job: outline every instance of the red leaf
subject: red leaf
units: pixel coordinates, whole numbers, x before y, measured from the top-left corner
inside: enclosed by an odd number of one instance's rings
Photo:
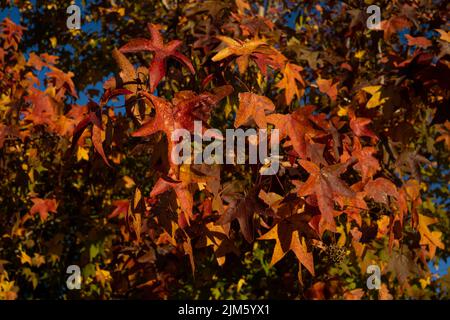
[[[183,64],[189,69],[191,73],[195,74],[195,70],[190,60],[185,56],[176,50],[181,45],[181,41],[177,40],[173,40],[166,44],[164,42],[159,31],[160,27],[153,24],[147,24],[151,35],[151,39],[145,39],[141,38],[132,40],[122,47],[119,50],[124,53],[130,52],[149,51],[154,52],[154,56],[149,68],[150,78],[150,90],[153,92],[166,73],[166,60],[171,57],[177,60]]]

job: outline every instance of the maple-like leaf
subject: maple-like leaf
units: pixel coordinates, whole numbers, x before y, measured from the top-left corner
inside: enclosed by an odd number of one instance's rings
[[[283,69],[281,71],[283,78],[275,85],[279,88],[285,90],[285,95],[286,103],[290,104],[294,97],[301,98],[304,93],[305,83],[301,75],[303,68],[295,64],[287,62]],[[297,81],[300,85],[300,88],[297,83]]]
[[[59,58],[58,56],[53,56],[46,54],[42,54],[38,56],[38,55],[33,52],[31,52],[28,59],[27,64],[28,65],[38,70],[39,71],[41,71],[43,67],[45,67],[49,68],[55,65],[57,62]]]
[[[418,230],[421,236],[420,241],[420,245],[424,246],[428,246],[429,250],[428,254],[430,259],[434,259],[436,248],[444,249],[444,245],[441,240],[442,236],[442,232],[438,231],[429,231],[429,225],[437,223],[438,219],[419,214],[418,217],[419,217]]]
[[[112,52],[112,55],[117,64],[120,69],[120,71],[118,75],[109,79],[104,82],[103,87],[106,90],[112,90],[117,89],[124,88],[128,90],[133,93],[136,93],[138,86],[141,82],[138,75],[148,76],[148,69],[144,67],[135,68],[125,55],[117,49],[115,47]],[[125,97],[128,98],[128,95]]]
[[[321,213],[321,218],[319,224],[319,231],[321,235],[325,230],[336,231],[336,225],[334,219],[337,212],[334,208],[335,196],[341,196],[351,198],[355,197],[356,193],[348,187],[346,183],[339,178],[340,174],[346,171],[349,162],[329,166],[320,168],[315,164],[309,161],[304,160],[300,160],[300,165],[310,174],[306,182],[298,186],[297,193],[300,196],[316,195],[318,206]]]
[[[32,107],[31,111],[26,111],[24,120],[32,121],[36,125],[47,125],[51,128],[55,128],[55,122],[54,122],[57,118],[56,104],[54,100],[47,94],[37,89],[33,88],[26,100],[31,103]]]
[[[119,216],[123,213],[126,215],[128,213],[128,209],[130,204],[130,202],[128,199],[125,199],[121,200],[114,200],[112,203],[112,205],[116,207],[115,208],[108,216],[108,220],[109,219]]]
[[[267,126],[266,115],[274,111],[275,110],[275,106],[272,101],[268,98],[264,96],[257,95],[249,92],[239,93],[239,107],[236,114],[235,124],[234,124],[236,128],[242,125],[248,125],[252,123],[256,123],[259,128],[266,128]]]
[[[375,140],[375,141],[379,139],[378,138],[373,131],[366,127],[373,121],[371,119],[360,117],[356,117],[355,113],[351,110],[348,110],[348,114],[350,119],[350,127],[356,136],[361,137],[366,136],[371,138]]]
[[[248,192],[248,194],[244,196],[240,194],[235,194],[235,197],[229,197],[228,201],[229,201],[228,207],[216,223],[222,225],[227,224],[236,219],[238,220],[240,226],[240,230],[244,237],[249,243],[253,242],[254,236],[254,227],[253,225],[254,215],[263,212],[263,208],[261,204],[257,201],[257,189],[253,189]]]
[[[345,300],[361,300],[365,293],[363,289],[359,288],[358,289],[354,289],[350,291],[346,291],[343,295]]]
[[[354,166],[355,169],[360,172],[362,177],[362,181],[365,182],[372,178],[377,171],[381,169],[378,160],[372,155],[377,152],[375,147],[362,147],[360,140],[356,136],[354,139],[354,147],[352,153],[352,157],[356,158],[359,161]]]
[[[450,31],[446,31],[441,29],[436,29],[436,30],[440,35],[440,40],[445,41],[450,43]]]
[[[321,92],[327,94],[330,98],[332,101],[336,101],[338,91],[337,86],[338,86],[338,82],[337,82],[333,84],[333,80],[331,79],[318,79],[317,82],[318,87]]]
[[[100,100],[100,105],[93,101],[91,101],[87,104],[90,110],[86,117],[81,120],[77,125],[73,131],[72,146],[70,150],[73,151],[76,145],[76,144],[86,128],[91,124],[91,138],[95,149],[100,155],[106,164],[110,166],[107,158],[103,148],[104,135],[104,131],[102,113],[102,109],[107,103],[111,98],[121,95],[131,94],[131,91],[124,89],[119,89],[109,90],[109,89],[105,91]]]
[[[356,183],[350,187],[355,193],[355,196],[350,198],[343,196],[337,196],[335,200],[348,216],[349,221],[354,220],[358,226],[362,226],[362,221],[361,212],[368,210],[367,204],[364,198],[366,194],[363,189],[361,182]]]
[[[249,40],[245,41],[235,40],[231,38],[224,36],[217,36],[217,38],[223,42],[226,46],[225,48],[219,51],[216,55],[212,57],[212,61],[216,62],[224,59],[232,55],[239,56],[236,60],[240,74],[244,74],[247,69],[249,64],[249,58],[255,53],[258,48],[262,46],[267,45],[265,41],[258,39]]]
[[[66,73],[59,69],[53,66],[49,66],[51,70],[51,71],[47,73],[47,77],[51,79],[55,82],[55,86],[57,89],[64,88],[64,92],[68,89],[70,94],[76,98],[78,98],[78,96],[76,92],[74,83],[73,83],[72,79],[75,75],[71,72]]]
[[[165,44],[160,32],[160,26],[153,24],[147,24],[152,39],[147,39],[143,38],[133,39],[125,45],[120,48],[121,52],[126,53],[131,52],[150,51],[155,53],[149,68],[150,82],[150,90],[153,92],[166,73],[166,62],[168,58],[174,58],[186,66],[192,74],[195,74],[195,70],[190,60],[184,55],[177,50],[182,43],[180,40],[173,40],[166,44]]]
[[[402,16],[394,16],[386,20],[381,21],[380,27],[384,32],[384,40],[387,41],[392,37],[392,35],[404,29],[409,28],[412,26],[411,22],[406,18]]]
[[[204,129],[206,130],[208,126],[207,123],[210,117],[213,108],[223,99],[233,92],[233,87],[229,85],[224,85],[213,89],[212,92],[203,92],[198,95],[192,91],[181,91],[176,93],[172,101],[174,108],[175,122],[176,120],[178,126],[193,132],[194,128],[194,122],[195,120],[203,122]]]
[[[160,131],[164,132],[168,138],[168,159],[172,164],[171,154],[174,145],[171,138],[172,132],[176,129],[184,128],[192,132],[194,131],[194,120],[204,121],[203,130],[207,130],[207,126],[205,122],[208,120],[212,107],[216,105],[221,100],[226,96],[230,94],[233,90],[231,86],[226,85],[221,87],[215,88],[212,93],[206,92],[198,95],[191,91],[179,91],[171,102],[143,91],[140,93],[145,97],[153,104],[155,111],[155,116],[151,119],[147,121],[136,131],[132,135],[136,137],[148,136]]]
[[[273,250],[271,261],[271,267],[283,258],[287,252],[292,251],[296,256],[299,262],[314,276],[314,265],[312,252],[309,252],[304,237],[300,235],[305,228],[309,228],[304,220],[302,220],[301,215],[296,215],[288,220],[283,220],[277,224],[265,234],[258,238],[258,240],[276,240],[275,246]]]
[[[398,198],[398,194],[396,186],[392,182],[385,178],[380,177],[370,181],[364,186],[364,190],[367,196],[377,202],[387,205],[389,204],[388,199],[388,195],[393,197]]]
[[[179,167],[179,172],[169,171],[169,176],[159,178],[150,192],[150,197],[154,198],[167,191],[172,189],[175,193],[183,214],[179,216],[178,222],[180,227],[183,228],[187,225],[189,225],[191,220],[194,218],[193,213],[193,205],[194,203],[193,194],[190,188],[190,184],[201,184],[205,186],[207,190],[217,196],[219,191],[220,181],[220,172],[219,167],[202,165],[201,166],[184,164]]]
[[[289,142],[292,146],[295,152],[302,158],[307,158],[307,137],[311,138],[321,133],[313,127],[313,123],[311,122],[310,117],[315,109],[311,104],[298,109],[292,113],[287,115],[281,114],[271,114],[266,117],[268,123],[274,124],[276,128],[280,130],[279,138],[282,139],[286,137],[290,138]]]
[[[159,97],[143,92],[142,93],[147,99],[153,103],[156,113],[154,118],[144,123],[141,128],[134,132],[132,136],[147,136],[155,133],[159,131],[164,131],[169,138],[175,128],[184,128],[192,132],[194,129],[194,121],[199,120],[206,122],[209,118],[212,108],[222,99],[233,91],[232,87],[227,85],[220,87],[214,89],[212,93],[205,92],[199,95],[191,91],[179,91],[171,102]]]
[[[410,46],[416,46],[420,48],[427,48],[432,45],[432,42],[428,39],[424,37],[413,37],[407,34],[405,36],[406,40],[407,39],[409,47]]]
[[[10,49],[8,48],[13,47],[16,51],[21,40],[23,35],[23,31],[27,29],[15,23],[7,17],[5,18],[4,18],[1,24],[2,32],[0,33],[0,37],[5,40],[5,42],[2,46],[6,49]]]
[[[177,198],[179,202],[184,215],[183,218],[179,217],[179,224],[181,228],[184,228],[186,224],[189,225],[189,221],[193,219],[192,209],[193,207],[193,197],[192,193],[189,188],[190,181],[186,181],[182,179],[179,182],[169,178],[159,178],[152,190],[149,197],[155,197],[171,189],[175,191]]]
[[[381,98],[382,90],[381,92],[382,86],[370,86],[368,87],[364,87],[363,90],[364,91],[372,95],[368,102],[367,101],[366,107],[367,109],[371,109],[382,105],[387,101],[387,98]]]
[[[58,205],[55,199],[50,199],[32,198],[33,205],[30,210],[30,215],[35,215],[33,214],[39,213],[39,215],[42,221],[45,221],[48,217],[49,212],[56,213],[57,207]]]
[[[213,222],[210,222],[204,225],[204,229],[202,233],[202,236],[196,247],[200,248],[208,246],[212,246],[217,260],[219,265],[224,265],[226,258],[227,253],[234,253],[239,256],[239,251],[234,244],[232,240],[230,240],[228,236],[229,230],[229,225],[218,225]]]

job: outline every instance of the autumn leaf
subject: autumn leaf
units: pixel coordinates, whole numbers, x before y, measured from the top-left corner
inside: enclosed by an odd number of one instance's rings
[[[114,200],[112,203],[113,206],[115,206],[115,208],[108,216],[109,219],[111,219],[115,217],[120,216],[122,213],[126,215],[128,213],[128,209],[130,205],[130,201],[127,199],[123,199],[125,200]]]
[[[280,130],[279,138],[282,139],[288,136],[290,140],[289,142],[292,146],[295,152],[302,158],[307,158],[307,149],[308,137],[314,137],[320,133],[318,130],[313,127],[313,124],[310,118],[316,107],[309,105],[298,109],[290,114],[271,114],[266,117],[267,122],[275,125],[276,128]]]
[[[409,28],[410,28],[412,24],[411,23],[407,18],[400,16],[394,16],[390,18],[391,19],[381,21],[380,29],[384,31],[384,40],[387,41],[392,37],[392,35],[404,29]]]
[[[249,59],[256,51],[260,47],[266,45],[265,41],[258,39],[249,40],[245,41],[235,40],[231,38],[224,36],[217,36],[217,38],[223,42],[226,46],[225,48],[219,51],[216,55],[211,58],[214,62],[220,61],[232,55],[238,56],[236,60],[240,74],[244,74],[247,69],[249,64]]]
[[[19,256],[21,263],[22,264],[26,264],[26,263],[30,265],[31,267],[32,263],[32,260],[30,256],[24,251],[20,250],[20,258]]]
[[[330,98],[332,101],[336,101],[338,91],[337,86],[338,86],[338,82],[337,82],[333,84],[333,80],[331,79],[318,79],[317,82],[318,87],[321,92],[327,94]]]
[[[42,221],[45,221],[48,217],[49,212],[56,213],[56,212],[58,205],[55,199],[50,199],[32,198],[33,205],[30,210],[30,215],[34,216],[37,212],[38,213]]]
[[[159,178],[150,193],[150,197],[155,197],[169,190],[169,189],[173,189],[175,192],[181,208],[184,215],[184,220],[179,220],[184,222],[185,220],[187,224],[191,223],[189,221],[193,219],[193,215],[192,211],[193,205],[193,196],[189,188],[190,181],[186,182],[182,180],[180,181],[175,181],[169,178]],[[180,227],[182,228],[185,226],[181,223]]]
[[[74,74],[71,72],[66,73],[59,69],[53,66],[49,66],[51,70],[51,71],[47,73],[47,77],[51,79],[55,82],[55,87],[59,89],[64,87],[64,90],[69,90],[69,93],[76,98],[78,98],[72,78],[74,77]]]
[[[372,95],[368,102],[367,101],[366,107],[367,109],[371,109],[382,105],[387,101],[387,98],[381,98],[382,90],[381,92],[382,87],[380,86],[371,86],[367,87],[364,87],[363,90],[364,91]]]
[[[436,30],[440,35],[440,40],[445,41],[450,43],[450,31],[446,31],[441,29],[436,29]]]
[[[319,225],[319,233],[322,234],[325,230],[336,231],[336,225],[333,217],[338,214],[334,207],[334,197],[339,196],[350,198],[355,197],[355,192],[348,187],[345,182],[340,179],[339,175],[345,172],[349,163],[342,163],[321,168],[309,161],[304,160],[300,160],[300,165],[310,174],[306,182],[299,185],[296,191],[299,196],[306,196],[315,195],[317,199],[319,209],[321,213],[321,217]]]
[[[111,99],[117,96],[122,95],[126,95],[132,93],[126,89],[117,89],[111,90],[109,89],[105,91],[100,100],[100,105],[93,101],[90,101],[88,104],[90,111],[77,125],[73,130],[72,145],[71,150],[73,151],[78,141],[87,127],[91,125],[91,137],[93,145],[95,149],[100,155],[105,163],[110,166],[109,162],[103,148],[103,143],[105,139],[105,132],[103,124],[102,109],[107,103]]]
[[[159,25],[151,24],[147,25],[152,39],[147,39],[143,38],[133,39],[125,45],[120,48],[120,51],[124,53],[144,51],[150,51],[155,53],[149,68],[150,82],[150,91],[153,92],[165,75],[166,71],[166,61],[170,58],[174,58],[186,66],[193,75],[195,71],[190,60],[184,55],[176,50],[181,46],[182,42],[178,40],[173,40],[166,44],[164,42],[159,30],[161,29]]]
[[[208,120],[213,107],[221,100],[232,92],[232,87],[227,85],[216,88],[212,93],[206,92],[198,95],[191,91],[179,91],[171,102],[143,91],[141,93],[153,106],[155,110],[155,116],[149,120],[144,122],[142,126],[131,135],[135,137],[141,137],[148,136],[160,131],[165,133],[168,139],[168,157],[169,161],[172,165],[172,169],[176,167],[173,162],[171,156],[174,144],[171,138],[172,133],[176,129],[186,129],[194,133],[194,120],[202,121],[204,125],[202,127],[205,132],[208,128],[206,121]]]
[[[36,125],[46,125],[55,130],[55,125],[54,121],[57,119],[56,104],[54,100],[47,94],[35,88],[27,98],[27,100],[31,103],[32,107],[31,111],[26,111],[25,114],[24,120],[32,121]]]
[[[351,110],[348,110],[348,114],[350,119],[350,127],[356,136],[361,137],[365,136],[374,139],[375,141],[379,139],[378,138],[367,126],[372,122],[370,119],[361,117],[356,117],[355,113]]]
[[[295,96],[298,98],[302,97],[304,93],[304,89],[306,85],[301,75],[303,68],[295,64],[288,62],[281,71],[283,78],[278,82],[276,86],[281,89],[285,90],[285,95],[286,103],[290,104]],[[297,81],[299,84],[298,86]]]
[[[257,189],[253,189],[248,192],[248,194],[244,196],[236,193],[236,197],[231,198],[227,207],[224,213],[222,214],[216,224],[223,225],[229,223],[236,219],[237,219],[240,226],[240,230],[247,242],[251,243],[254,239],[254,215],[260,214],[263,212],[263,208],[261,204],[257,201]]]
[[[438,219],[430,217],[424,215],[419,213],[419,217],[418,230],[420,234],[420,245],[424,246],[428,246],[429,249],[428,254],[430,259],[434,258],[436,252],[436,248],[440,248],[440,249],[444,250],[444,245],[441,240],[442,236],[442,232],[438,231],[430,231],[429,226],[438,222]]]
[[[304,237],[299,236],[299,231],[296,226],[290,223],[280,222],[257,240],[276,240],[276,241],[271,260],[271,267],[283,258],[288,251],[293,251],[300,263],[314,276],[314,265],[312,252],[309,252]]]
[[[421,48],[427,48],[432,45],[432,42],[426,38],[424,37],[413,37],[410,35],[406,34],[405,37],[407,39],[409,47],[410,46],[415,46]]]
[[[352,153],[352,157],[356,158],[358,161],[354,166],[355,169],[360,172],[362,177],[362,181],[365,182],[372,178],[375,173],[381,169],[380,165],[377,159],[373,155],[377,152],[376,148],[367,146],[362,147],[360,140],[356,136],[354,139],[354,145]]]
[[[385,178],[380,177],[370,181],[364,186],[364,190],[367,196],[377,202],[382,203],[389,206],[388,196],[393,196],[391,197],[398,198],[398,194],[396,186],[390,181]]]
[[[361,300],[365,293],[363,289],[359,288],[355,289],[348,291],[344,293],[344,299],[347,300]]]
[[[266,128],[267,126],[266,115],[271,112],[275,111],[275,107],[273,103],[269,98],[252,93],[248,92],[243,93],[239,93],[239,107],[236,116],[235,123],[235,127],[237,128],[242,125],[248,125],[252,123],[256,123],[259,128]]]
[[[212,246],[217,260],[218,264],[222,266],[226,260],[226,255],[229,253],[239,254],[239,251],[232,241],[227,235],[229,231],[229,226],[223,225],[218,225],[213,222],[208,222],[204,227],[205,229],[201,238],[197,246],[195,247],[199,248],[208,246]]]

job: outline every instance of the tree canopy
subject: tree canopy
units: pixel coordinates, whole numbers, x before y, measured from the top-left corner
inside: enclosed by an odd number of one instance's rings
[[[447,1],[416,0],[406,1],[190,1],[81,1],[81,30],[69,30],[66,25],[68,1],[16,1],[2,2],[2,12],[7,13],[0,27],[0,299],[80,298],[85,299],[133,298],[152,299],[448,299],[450,275],[430,268],[448,258],[450,228],[448,191],[450,138],[449,103],[450,56],[449,5]],[[200,121],[205,128],[279,130],[281,142],[278,172],[274,175],[262,175],[266,164],[175,164],[170,157],[174,129],[183,128],[193,133],[193,121]],[[81,268],[82,282],[79,290],[68,290],[66,269],[73,264]],[[376,29],[368,29],[366,8],[373,3],[381,7],[381,23]],[[381,286],[375,290],[367,287],[368,266],[377,266],[381,272]]]

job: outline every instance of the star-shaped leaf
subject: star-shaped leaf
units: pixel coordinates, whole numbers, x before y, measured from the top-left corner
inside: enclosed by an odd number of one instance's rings
[[[302,158],[307,158],[307,137],[313,137],[320,133],[319,131],[313,127],[313,123],[311,122],[310,117],[315,109],[314,106],[309,105],[298,109],[292,113],[287,115],[281,114],[271,114],[266,117],[268,123],[274,124],[276,128],[280,130],[279,138],[282,139],[289,136],[290,141],[289,141],[296,153]]]
[[[237,111],[235,122],[235,126],[236,128],[242,125],[248,125],[254,122],[260,128],[266,128],[267,126],[266,115],[271,112],[275,111],[275,106],[272,101],[268,98],[264,96],[257,95],[249,92],[239,93],[239,107]]]
[[[226,46],[225,48],[219,51],[216,55],[212,57],[212,61],[216,62],[224,59],[232,55],[239,56],[236,60],[238,67],[240,73],[243,74],[247,70],[249,62],[249,58],[255,53],[258,48],[262,46],[267,45],[265,41],[258,39],[254,39],[245,41],[235,40],[231,38],[224,36],[217,36],[217,38],[223,42]]]
[[[133,39],[125,45],[120,48],[121,52],[126,53],[131,52],[150,51],[155,53],[149,68],[150,80],[150,90],[153,92],[166,73],[166,62],[168,58],[174,58],[186,66],[192,74],[196,74],[194,68],[190,60],[184,55],[177,50],[182,43],[180,40],[173,40],[166,44],[164,42],[160,32],[161,27],[154,24],[148,24],[148,28],[151,35],[151,39],[147,39],[143,38]]]
[[[58,205],[55,199],[50,199],[32,198],[33,205],[30,210],[30,214],[33,215],[37,213],[39,213],[39,215],[42,221],[45,221],[48,217],[49,212],[56,213],[57,207]]]
[[[334,207],[335,196],[341,196],[351,198],[355,197],[356,193],[348,187],[346,183],[339,178],[340,174],[346,171],[349,162],[329,166],[320,168],[315,164],[309,161],[304,160],[300,160],[301,165],[310,175],[305,183],[299,185],[297,192],[299,196],[315,195],[317,199],[319,209],[321,213],[321,218],[319,224],[319,231],[321,235],[325,230],[336,231],[336,225],[334,219],[335,214],[337,213]]]
[[[289,220],[284,220],[277,224],[265,234],[261,236],[258,240],[276,240],[275,246],[272,254],[271,263],[272,266],[282,259],[288,251],[293,251],[299,261],[314,277],[314,265],[312,252],[308,252],[306,242],[304,237],[300,235],[301,230],[306,227],[303,222],[302,224],[299,215],[295,215],[298,216]]]
[[[300,73],[303,69],[303,68],[295,64],[287,62],[283,69],[281,71],[283,78],[278,82],[276,86],[281,89],[285,89],[285,95],[286,103],[290,104],[294,97],[301,98],[304,93],[305,83]],[[298,86],[297,81],[299,84]]]

